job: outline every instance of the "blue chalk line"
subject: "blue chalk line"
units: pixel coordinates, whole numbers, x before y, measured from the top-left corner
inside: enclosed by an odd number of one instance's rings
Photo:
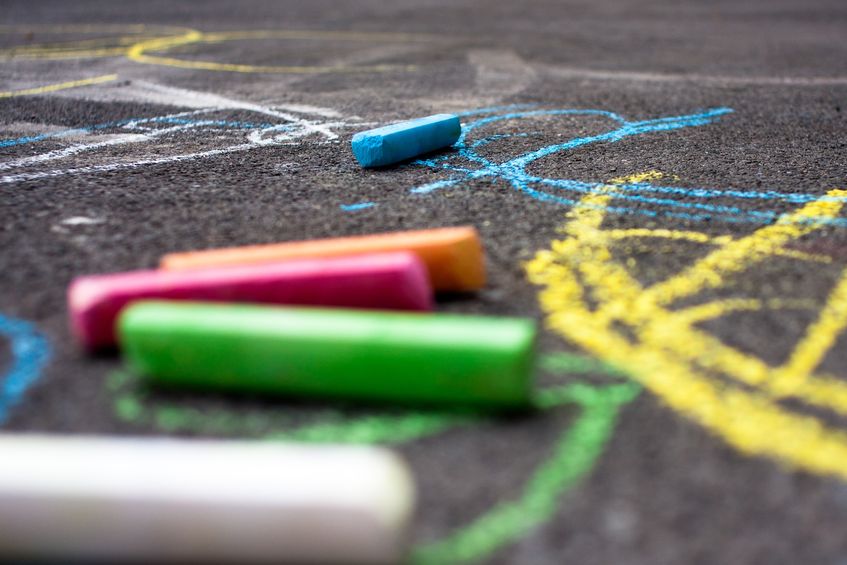
[[[9,339],[12,356],[12,365],[0,379],[0,426],[4,423],[8,416],[9,410],[21,401],[25,392],[39,377],[50,356],[50,348],[48,339],[29,322],[0,315],[0,334]]]
[[[355,211],[365,209],[376,206],[376,203],[372,202],[363,202],[355,204],[347,205],[341,205],[341,209],[344,211]]]

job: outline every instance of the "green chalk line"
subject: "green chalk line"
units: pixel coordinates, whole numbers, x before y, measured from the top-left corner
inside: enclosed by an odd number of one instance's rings
[[[551,372],[571,374],[589,374],[591,373],[617,377],[627,377],[626,372],[600,360],[587,356],[564,352],[549,354],[540,359],[539,364],[542,368]]]
[[[518,539],[553,516],[563,495],[591,470],[611,435],[621,407],[635,398],[641,389],[636,383],[628,382],[603,386],[575,383],[543,388],[536,392],[536,405],[543,410],[576,403],[581,413],[554,445],[551,455],[542,462],[525,484],[521,495],[515,500],[502,502],[469,524],[460,527],[443,539],[418,545],[413,551],[412,562],[419,564],[440,564],[475,561]],[[326,443],[394,444],[435,435],[457,427],[486,421],[485,416],[416,411],[397,414],[371,414],[360,416],[349,416],[332,409],[322,411],[320,421],[295,427],[286,414],[273,411],[245,413],[223,409],[198,409],[174,404],[151,401],[140,387],[137,378],[128,372],[115,372],[107,379],[107,388],[113,397],[113,409],[116,417],[126,423],[151,426],[166,432],[184,432],[252,437],[272,441],[296,441]],[[571,374],[601,374],[609,376],[626,376],[623,372],[587,356],[568,353],[557,353],[541,358],[541,367],[551,372]]]
[[[450,428],[477,421],[479,417],[433,412],[407,412],[400,414],[370,415],[349,417],[336,410],[323,410],[319,422],[295,427],[286,415],[272,412],[250,413],[243,414],[232,410],[203,410],[164,403],[152,405],[145,394],[137,389],[136,377],[127,372],[115,372],[108,378],[107,385],[114,398],[114,412],[118,419],[127,423],[152,426],[169,433],[184,432],[260,438],[271,441],[299,441],[317,443],[400,443],[440,433]]]
[[[555,445],[551,456],[538,467],[526,483],[519,499],[502,502],[474,521],[460,528],[444,539],[416,546],[412,555],[412,562],[418,564],[439,564],[468,562],[480,560],[509,543],[518,540],[535,527],[549,520],[557,510],[561,497],[592,469],[603,450],[614,429],[621,406],[635,398],[641,390],[634,382],[600,388],[579,384],[575,384],[544,391],[551,407],[568,399],[580,405],[583,410],[572,426],[563,434]]]

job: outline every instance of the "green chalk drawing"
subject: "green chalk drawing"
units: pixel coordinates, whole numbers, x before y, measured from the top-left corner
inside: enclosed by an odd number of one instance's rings
[[[612,434],[621,407],[635,398],[641,389],[638,384],[626,381],[603,386],[577,383],[543,387],[536,391],[535,402],[541,411],[568,405],[579,407],[579,413],[553,446],[550,454],[529,477],[517,499],[500,503],[470,523],[458,528],[440,540],[419,544],[413,551],[411,558],[414,563],[422,565],[474,562],[484,558],[499,549],[519,539],[554,515],[564,495],[592,469]],[[375,413],[351,416],[335,409],[320,410],[314,423],[296,425],[285,412],[269,409],[247,412],[223,409],[199,409],[151,399],[133,374],[123,371],[114,373],[107,379],[107,388],[112,396],[114,414],[121,421],[141,426],[151,426],[168,433],[181,432],[256,438],[271,441],[297,441],[323,443],[396,444],[434,436],[457,427],[478,424],[492,418],[484,415],[418,411]],[[568,353],[557,353],[541,358],[541,367],[548,372],[571,375],[592,374],[613,377],[626,376],[621,371],[590,357]]]
[[[597,387],[575,384],[544,391],[543,402],[546,408],[573,401],[581,407],[581,414],[555,445],[551,456],[540,465],[526,483],[520,497],[516,500],[502,502],[473,522],[458,529],[444,539],[431,543],[420,545],[413,552],[412,559],[415,564],[436,564],[472,562],[483,558],[511,542],[518,540],[535,527],[550,519],[558,508],[561,497],[592,469],[614,429],[620,407],[635,398],[640,390],[639,385],[627,383],[605,387]]]
[[[337,410],[322,410],[316,423],[297,426],[283,413],[272,411],[245,414],[232,410],[202,410],[165,403],[155,403],[149,400],[132,373],[122,371],[113,373],[108,379],[108,388],[113,395],[115,415],[123,422],[151,426],[168,433],[183,432],[244,437],[254,437],[274,441],[298,441],[320,443],[400,443],[436,434],[457,426],[479,421],[479,416],[448,413],[413,411],[394,414],[369,414],[362,416],[348,416]]]

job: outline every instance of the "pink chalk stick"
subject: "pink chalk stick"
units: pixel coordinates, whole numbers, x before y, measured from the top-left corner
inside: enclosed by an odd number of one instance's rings
[[[115,323],[121,310],[133,301],[152,298],[236,302],[247,302],[371,309],[428,311],[432,309],[432,292],[426,267],[415,254],[406,251],[353,256],[303,260],[198,270],[173,271],[147,270],[77,277],[68,288],[68,303],[72,330],[82,344],[90,350],[116,345]]]

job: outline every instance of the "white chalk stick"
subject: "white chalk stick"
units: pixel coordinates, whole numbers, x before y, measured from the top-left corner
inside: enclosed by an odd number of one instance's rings
[[[403,560],[414,497],[411,477],[401,460],[384,449],[365,447],[332,447],[269,443],[11,435],[0,435],[0,558],[60,558],[149,562],[260,563],[297,562],[320,563],[391,563]]]

